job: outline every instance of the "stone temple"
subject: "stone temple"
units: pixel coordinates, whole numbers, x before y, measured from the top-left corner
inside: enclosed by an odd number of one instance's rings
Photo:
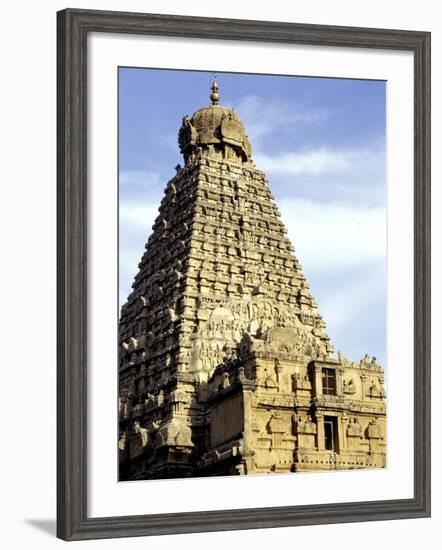
[[[244,126],[234,110],[219,105],[217,81],[212,82],[211,104],[182,119],[178,140],[185,167],[176,166],[176,175],[168,182],[127,303],[122,307],[119,329],[119,480],[153,479],[196,476],[251,474],[384,467],[386,462],[386,406],[383,368],[368,354],[359,362],[350,362],[339,351],[336,358],[322,319],[288,237],[264,173],[256,168]]]

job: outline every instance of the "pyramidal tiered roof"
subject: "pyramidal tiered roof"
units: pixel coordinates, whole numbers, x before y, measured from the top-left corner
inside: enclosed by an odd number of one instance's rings
[[[238,445],[245,445],[244,423],[249,419],[257,430],[259,414],[245,410],[244,390],[237,404],[232,397],[230,407],[212,404],[215,395],[232,392],[234,387],[256,391],[262,386],[268,394],[274,391],[290,410],[290,415],[296,414],[297,391],[314,385],[309,369],[314,362],[327,363],[338,375],[338,382],[343,388],[342,368],[370,369],[380,397],[378,415],[383,414],[382,370],[375,360],[351,363],[341,356],[336,361],[325,327],[286,232],[265,174],[257,170],[251,157],[252,149],[243,124],[234,110],[219,106],[218,85],[212,84],[211,105],[183,118],[178,140],[185,163],[168,183],[127,303],[122,308],[120,321],[121,479],[207,474],[207,467],[213,473],[232,473],[232,459],[236,470],[260,471],[259,465],[243,458],[231,459],[232,448],[231,431],[238,431]],[[221,468],[212,466],[210,457],[215,451],[228,453],[230,458]],[[311,417],[311,391],[304,406],[304,420],[317,428]],[[295,462],[295,445],[291,444],[289,455],[283,457],[290,470]],[[226,416],[238,415],[238,424],[226,429]],[[275,413],[281,426],[281,410],[276,406]]]

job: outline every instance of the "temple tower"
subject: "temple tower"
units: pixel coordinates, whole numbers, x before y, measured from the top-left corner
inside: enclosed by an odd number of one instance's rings
[[[219,105],[219,87],[214,80],[210,96],[211,104],[182,119],[178,140],[185,167],[176,166],[176,174],[168,183],[129,298],[121,311],[119,337],[120,433],[120,480],[209,475],[221,475],[385,466],[386,444],[384,373],[374,358],[364,357],[360,362],[350,362],[340,352],[336,358],[326,328],[287,235],[265,174],[256,168],[252,158],[252,149],[243,124],[234,110]]]

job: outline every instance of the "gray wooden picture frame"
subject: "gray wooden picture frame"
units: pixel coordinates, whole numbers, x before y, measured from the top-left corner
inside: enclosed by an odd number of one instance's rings
[[[425,517],[430,516],[430,33],[424,32],[193,17],[68,9],[57,13],[58,88],[57,93],[57,181],[57,258],[58,266],[57,313],[58,317],[57,350],[58,376],[57,389],[57,536],[65,540],[73,540],[260,528]],[[87,517],[87,189],[87,38],[89,32],[99,32],[300,44],[412,51],[414,56],[414,394],[414,497],[409,499],[212,511],[111,517]]]

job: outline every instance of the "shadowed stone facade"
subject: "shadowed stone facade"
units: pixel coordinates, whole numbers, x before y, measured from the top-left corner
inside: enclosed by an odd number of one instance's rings
[[[352,363],[339,352],[336,359],[324,323],[287,235],[264,173],[254,166],[251,146],[237,113],[220,105],[217,82],[212,83],[211,105],[183,118],[178,140],[185,164],[168,183],[130,295],[121,311],[119,339],[119,428],[120,480],[381,467],[386,465],[386,411],[383,371],[374,357]]]

